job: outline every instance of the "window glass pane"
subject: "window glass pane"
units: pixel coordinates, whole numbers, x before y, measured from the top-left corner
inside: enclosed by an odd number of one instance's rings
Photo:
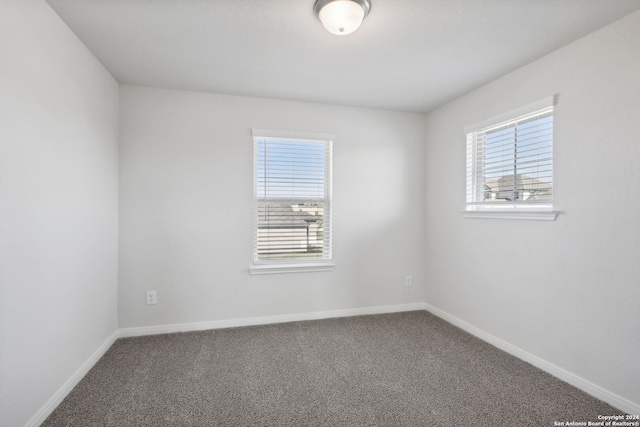
[[[254,139],[255,157],[255,213],[256,217],[254,233],[254,261],[269,262],[323,260],[331,260],[330,217],[330,176],[331,142],[257,137]]]
[[[467,160],[467,202],[484,204],[541,203],[552,203],[552,185],[553,117],[552,108],[545,109],[501,124],[470,133],[468,137]]]
[[[321,199],[325,197],[325,144],[321,142],[262,139],[258,139],[257,143],[256,162],[257,197],[264,198],[300,198]]]

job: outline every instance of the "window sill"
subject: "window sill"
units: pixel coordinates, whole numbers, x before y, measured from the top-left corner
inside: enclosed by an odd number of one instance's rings
[[[249,273],[253,275],[262,274],[275,274],[286,273],[311,272],[332,271],[336,266],[332,263],[315,263],[313,264],[275,264],[253,265],[249,267]]]
[[[544,211],[528,210],[506,211],[482,210],[476,210],[474,211],[466,210],[461,212],[465,218],[501,219],[532,220],[539,220],[554,221],[557,217],[559,213],[558,211]]]

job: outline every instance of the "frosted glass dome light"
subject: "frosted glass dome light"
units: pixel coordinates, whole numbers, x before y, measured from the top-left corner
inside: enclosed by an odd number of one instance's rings
[[[351,33],[358,29],[363,19],[368,13],[370,9],[370,0],[317,0],[315,5],[314,10],[323,25],[330,33],[338,35],[346,35]]]

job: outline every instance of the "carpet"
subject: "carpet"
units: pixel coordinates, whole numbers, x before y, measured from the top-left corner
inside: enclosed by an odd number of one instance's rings
[[[106,353],[47,419],[42,426],[292,426],[553,426],[555,421],[597,421],[597,415],[618,415],[621,411],[502,351],[427,312],[413,312],[353,317],[118,339]]]

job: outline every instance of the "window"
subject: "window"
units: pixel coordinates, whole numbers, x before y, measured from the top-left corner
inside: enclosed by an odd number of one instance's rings
[[[254,274],[280,272],[328,270],[332,268],[331,237],[331,189],[332,135],[283,132],[254,129],[254,211],[253,264],[249,271]]]
[[[504,115],[491,119],[465,129],[467,139],[466,158],[466,212],[467,216],[504,217],[535,219],[555,219],[556,213],[552,212],[553,202],[553,97],[546,99]]]

